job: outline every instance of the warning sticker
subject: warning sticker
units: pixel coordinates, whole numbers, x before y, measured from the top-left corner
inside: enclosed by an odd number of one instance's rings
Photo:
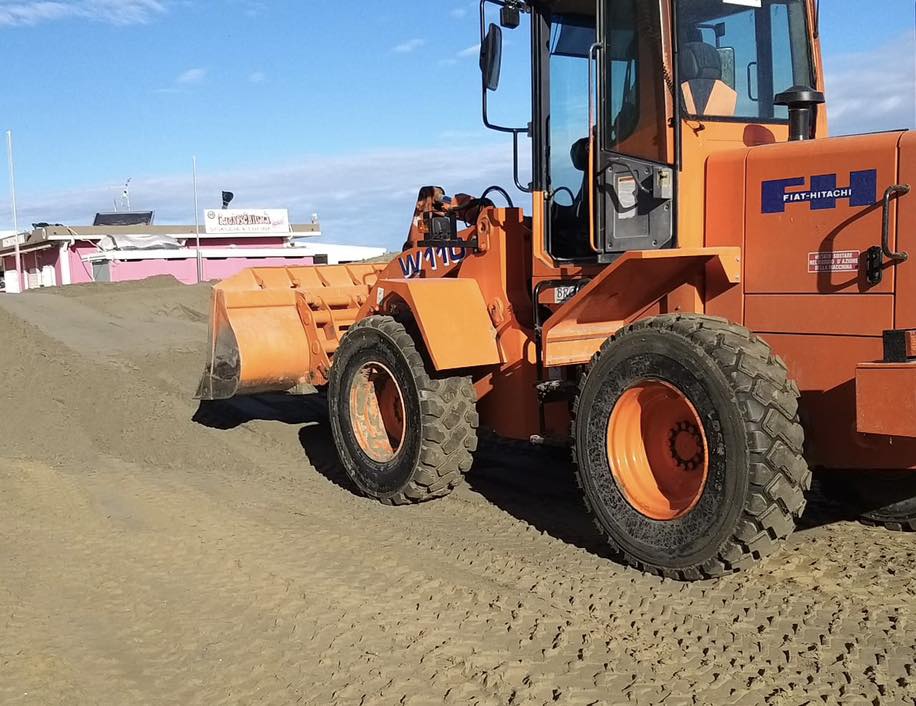
[[[810,253],[808,257],[808,272],[812,274],[821,273],[850,272],[857,272],[859,268],[860,251],[828,251]]]
[[[638,195],[638,188],[636,179],[629,176],[617,176],[617,195],[620,206],[617,216],[619,220],[631,219],[637,217]]]

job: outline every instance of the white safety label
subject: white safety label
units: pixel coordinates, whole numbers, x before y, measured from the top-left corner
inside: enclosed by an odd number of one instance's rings
[[[630,176],[619,176],[617,179],[617,194],[620,206],[620,210],[617,216],[619,220],[633,219],[637,216],[638,196],[638,188],[636,179]]]
[[[560,286],[555,289],[555,304],[562,304],[574,296],[577,289],[575,286]]]
[[[810,253],[808,257],[808,272],[812,274],[823,273],[854,272],[858,271],[861,251],[828,251]]]

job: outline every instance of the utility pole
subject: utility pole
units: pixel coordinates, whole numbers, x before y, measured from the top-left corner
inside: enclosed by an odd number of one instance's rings
[[[15,251],[15,263],[17,282],[17,292],[21,293],[23,289],[22,262],[20,248],[20,238],[18,222],[18,213],[16,199],[15,177],[12,130],[7,130],[7,137],[9,178],[11,197],[11,206],[14,231]]]
[[[196,155],[192,159],[194,199],[195,222],[196,244],[197,272],[197,283],[200,284],[203,280],[203,265],[200,236],[200,217],[198,197],[197,162]]]

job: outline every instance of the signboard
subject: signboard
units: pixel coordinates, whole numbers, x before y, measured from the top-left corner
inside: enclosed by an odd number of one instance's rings
[[[28,234],[19,234],[18,236],[14,235],[10,235],[0,240],[0,248],[5,249],[15,247],[17,239],[21,245],[25,242],[25,236]]]
[[[285,209],[210,209],[204,213],[205,230],[206,234],[236,234],[240,233],[261,234],[288,234],[290,230],[289,212]]]

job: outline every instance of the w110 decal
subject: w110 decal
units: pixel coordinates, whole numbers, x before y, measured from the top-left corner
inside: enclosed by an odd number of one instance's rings
[[[428,247],[423,250],[410,251],[401,256],[399,263],[405,278],[409,279],[417,277],[426,270],[436,271],[441,268],[446,269],[463,261],[467,257],[467,252],[464,248],[442,247]]]
[[[789,190],[798,187],[808,187],[808,180],[804,177],[799,177],[762,182],[762,213],[767,214],[784,213],[788,205],[808,203],[811,210],[836,209],[838,200],[847,200],[850,207],[863,207],[875,205],[877,198],[877,170],[871,169],[850,172],[848,186],[838,186],[838,174],[832,174],[811,176],[810,187],[803,190]]]

